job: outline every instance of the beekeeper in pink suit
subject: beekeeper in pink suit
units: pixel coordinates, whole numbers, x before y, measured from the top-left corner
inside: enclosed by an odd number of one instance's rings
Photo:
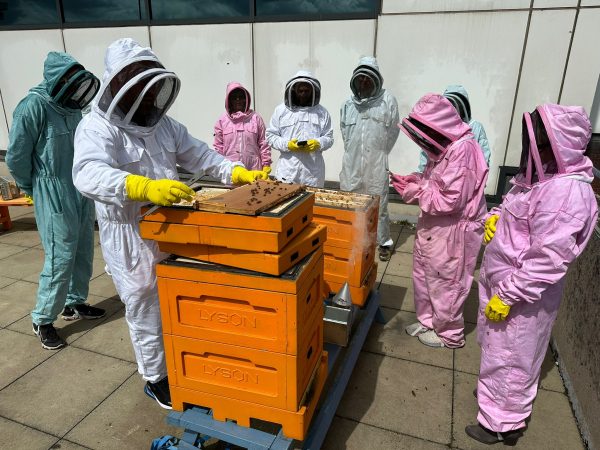
[[[479,405],[478,424],[466,427],[467,434],[480,442],[491,444],[501,441],[514,445],[526,424],[536,395],[541,366],[547,350],[553,324],[559,308],[567,268],[584,249],[593,231],[597,216],[597,203],[590,184],[593,180],[592,162],[583,155],[591,136],[590,122],[583,108],[546,104],[523,116],[523,146],[520,173],[511,181],[514,185],[500,206],[491,211],[486,222],[485,239],[488,243],[484,254],[479,282],[480,306],[478,321],[478,340],[481,347],[481,361],[477,395]]]
[[[271,173],[271,150],[265,136],[266,127],[261,116],[250,108],[251,104],[250,92],[239,83],[233,82],[227,85],[225,100],[225,111],[219,118],[214,127],[214,149],[232,162],[241,161],[248,170],[261,170]]]
[[[428,161],[423,173],[414,173],[407,176],[391,175],[392,184],[406,203],[418,204],[421,210],[418,222],[413,255],[413,270],[414,300],[418,322],[406,327],[406,333],[417,336],[421,343],[433,347],[459,348],[465,345],[464,332],[463,307],[472,284],[475,267],[483,236],[484,217],[487,212],[484,191],[488,170],[483,154],[468,125],[462,121],[457,111],[447,99],[437,94],[427,94],[418,101],[407,118],[403,119],[400,125],[401,130],[427,153]]]

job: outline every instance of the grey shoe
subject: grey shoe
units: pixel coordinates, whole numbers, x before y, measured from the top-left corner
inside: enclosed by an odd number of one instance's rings
[[[419,341],[425,345],[435,348],[441,348],[445,347],[444,343],[437,335],[434,330],[430,330],[418,335]]]
[[[411,336],[415,337],[430,330],[430,329],[424,326],[419,322],[417,322],[405,327],[405,329],[406,333]]]

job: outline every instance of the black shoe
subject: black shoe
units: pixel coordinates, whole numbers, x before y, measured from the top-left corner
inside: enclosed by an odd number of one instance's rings
[[[379,259],[382,261],[388,261],[390,260],[392,255],[392,251],[391,247],[387,246],[379,246]]]
[[[494,432],[478,424],[466,426],[465,430],[466,434],[472,438],[482,443],[489,445],[495,444],[501,442],[508,446],[514,446],[522,435],[522,429],[505,432]]]
[[[66,346],[66,342],[59,336],[56,330],[52,324],[40,325],[33,323],[33,331],[40,339],[43,348],[50,350],[54,350],[59,349]]]
[[[94,307],[88,304],[84,303],[82,304],[78,304],[71,307],[65,307],[61,315],[63,319],[69,321],[79,319],[79,318],[91,320],[100,318],[105,316],[105,310],[100,308]]]
[[[168,376],[158,382],[154,383],[147,382],[145,386],[144,391],[147,395],[157,401],[160,406],[165,409],[172,409],[171,402],[170,391],[168,383]]]

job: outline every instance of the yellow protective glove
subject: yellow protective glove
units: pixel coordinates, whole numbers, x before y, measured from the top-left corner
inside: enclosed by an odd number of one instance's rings
[[[499,322],[505,320],[510,312],[511,306],[506,304],[495,294],[488,302],[485,309],[485,316],[490,320],[495,322]]]
[[[269,166],[264,166],[262,169],[262,171],[266,173],[268,176],[271,172],[271,167]]]
[[[307,145],[305,148],[306,151],[313,152],[320,149],[320,145],[319,141],[315,139],[312,139],[307,141]]]
[[[167,179],[156,180],[152,180],[146,177],[134,174],[126,176],[125,187],[127,195],[131,200],[140,201],[149,201],[155,204],[163,206],[169,206],[183,199],[190,200],[194,197],[195,193],[190,187],[179,181]]]
[[[297,143],[298,141],[297,139],[293,139],[288,142],[287,147],[290,151],[300,151],[302,150],[300,146],[299,147]]]
[[[27,202],[29,205],[33,205],[34,204],[33,201],[33,197],[29,195],[25,194],[24,197]]]
[[[492,239],[493,238],[496,231],[496,224],[499,219],[499,215],[495,214],[491,216],[485,221],[484,232],[484,244],[488,244]]]
[[[233,167],[231,179],[234,184],[246,184],[253,183],[256,179],[268,180],[268,175],[265,171],[253,170],[248,170],[243,167],[238,165]]]

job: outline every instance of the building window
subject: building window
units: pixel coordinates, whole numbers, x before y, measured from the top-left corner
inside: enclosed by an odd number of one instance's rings
[[[62,3],[65,23],[90,23],[113,22],[125,22],[145,20],[147,18],[146,11],[145,0],[62,0]]]
[[[208,1],[188,0],[151,0],[152,15],[152,19],[156,21],[181,20],[189,21],[200,20],[229,19],[228,18],[250,18],[250,2],[246,0],[212,0]]]
[[[56,25],[60,24],[60,18],[57,9],[56,0],[5,0],[0,2],[0,26],[16,26],[39,25]]]
[[[311,16],[318,16],[322,15],[331,16],[344,16],[354,14],[371,15],[376,16],[379,11],[380,0],[256,0],[256,16],[276,16],[280,17],[285,16],[300,15],[299,20],[305,20]]]

